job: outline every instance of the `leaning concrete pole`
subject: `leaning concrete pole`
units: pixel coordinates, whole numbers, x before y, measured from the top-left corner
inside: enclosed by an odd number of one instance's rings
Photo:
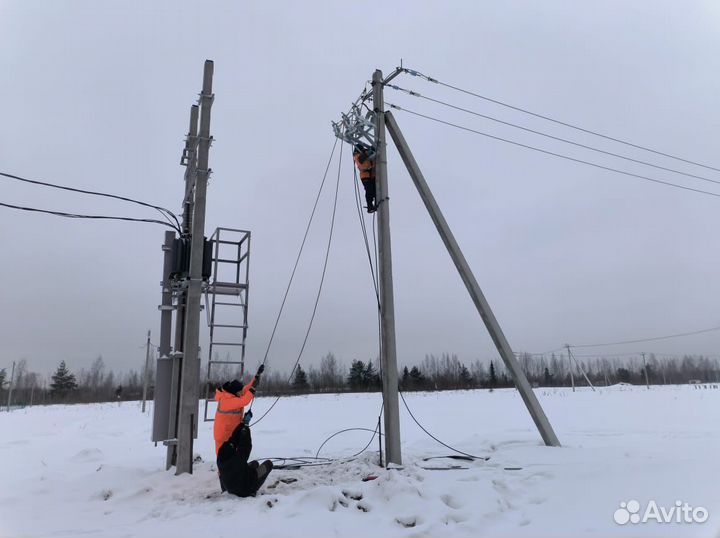
[[[546,445],[551,446],[561,446],[554,432],[527,379],[522,371],[504,334],[480,288],[466,260],[432,194],[419,167],[406,142],[392,114],[387,111],[385,118],[388,130],[429,213],[481,317],[506,366],[511,373],[522,398],[530,413]]]
[[[190,257],[190,277],[188,281],[183,352],[178,425],[176,474],[192,473],[193,442],[198,418],[199,400],[199,342],[200,308],[202,289],[202,275],[207,182],[209,175],[210,122],[213,99],[212,89],[213,61],[206,60],[204,68],[203,88],[200,99],[200,121],[196,176]]]
[[[377,219],[378,237],[379,274],[382,336],[381,356],[384,408],[386,463],[402,464],[400,437],[398,389],[398,373],[397,369],[393,286],[389,204],[387,178],[387,166],[383,82],[382,71],[376,70],[373,75],[373,103],[376,121],[377,150],[375,159]]]

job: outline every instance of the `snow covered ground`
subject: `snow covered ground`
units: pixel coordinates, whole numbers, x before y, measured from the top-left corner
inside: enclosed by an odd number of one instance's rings
[[[405,396],[414,414],[434,435],[464,451],[491,457],[487,462],[422,458],[451,452],[425,435],[401,407],[404,468],[384,471],[376,466],[377,441],[357,460],[316,467],[274,471],[259,496],[245,500],[219,493],[213,458],[212,423],[202,424],[194,452],[202,458],[193,475],[176,476],[164,470],[165,447],[149,443],[151,414],[141,414],[138,403],[37,407],[0,414],[0,537],[52,536],[137,537],[310,536],[720,536],[720,388],[687,386],[645,387],[616,386],[597,390],[535,389],[564,447],[545,448],[515,390],[415,393]],[[374,428],[380,405],[379,394],[302,396],[282,399],[269,416],[253,429],[254,457],[313,456],[323,440],[337,430],[350,427]],[[642,515],[650,500],[669,510],[677,500],[706,509],[710,517],[703,523],[615,523],[613,516],[623,502],[639,500]],[[337,436],[325,445],[320,456],[345,457],[361,449],[372,434],[360,431]],[[257,418],[271,400],[260,398],[254,407]],[[269,488],[280,478],[297,478],[296,482]],[[424,467],[461,467],[460,469],[429,470]],[[363,476],[378,475],[376,480],[362,482]]]

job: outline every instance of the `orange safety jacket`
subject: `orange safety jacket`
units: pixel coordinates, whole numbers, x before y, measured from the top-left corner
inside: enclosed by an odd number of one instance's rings
[[[216,454],[219,452],[220,448],[231,436],[236,427],[244,420],[244,407],[250,404],[254,397],[254,393],[250,390],[256,383],[258,379],[254,377],[251,382],[244,386],[239,396],[231,393],[220,390],[216,390],[215,399],[218,403],[215,416],[213,433],[216,446]]]
[[[374,168],[374,161],[359,153],[355,153],[353,157],[356,165],[360,173],[360,177],[361,181],[374,181],[375,177]]]

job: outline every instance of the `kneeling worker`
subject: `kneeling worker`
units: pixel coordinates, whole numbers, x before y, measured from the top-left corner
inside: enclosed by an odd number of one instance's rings
[[[244,386],[237,380],[227,382],[217,389],[215,397],[218,404],[215,416],[214,433],[219,474],[222,489],[241,496],[253,495],[264,481],[273,464],[269,461],[260,466],[255,462],[248,462],[252,444],[248,425],[252,415],[251,410],[244,414],[244,407],[250,404],[254,398],[256,388],[265,365],[261,365],[252,381]]]

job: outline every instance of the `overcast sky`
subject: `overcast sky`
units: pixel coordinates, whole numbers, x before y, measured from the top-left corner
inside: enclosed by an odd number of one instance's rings
[[[184,169],[178,163],[192,103],[200,90],[204,59],[215,60],[211,163],[214,172],[208,192],[206,231],[222,226],[250,229],[253,236],[248,367],[254,370],[264,351],[334,138],[330,124],[355,99],[376,67],[388,74],[400,61],[443,81],[582,126],[720,168],[718,153],[720,74],[720,7],[713,1],[503,2],[178,2],[44,2],[0,1],[0,96],[4,105],[0,135],[0,170],[32,178],[135,197],[180,211]],[[650,337],[719,326],[718,231],[719,199],[651,183],[539,154],[397,112],[396,117],[514,351],[542,352],[562,346]],[[50,372],[62,358],[77,371],[101,354],[108,366],[120,370],[141,367],[146,330],[158,341],[163,228],[155,225],[72,220],[0,208],[0,337],[0,368],[26,357],[31,370]],[[393,147],[388,155],[399,364],[419,362],[426,353],[454,352],[465,362],[498,356]],[[351,164],[346,147],[341,175],[338,211],[327,277],[314,328],[301,363],[306,367],[331,350],[344,362],[376,356],[377,336],[374,296],[354,205]],[[308,321],[321,270],[337,168],[333,168],[269,361],[274,368],[287,369],[294,362]],[[720,186],[579,150],[386,90],[386,100],[483,131],[665,180],[720,193]],[[619,146],[475,99],[406,75],[396,83],[476,111],[606,149],[719,180],[720,173]],[[153,212],[127,204],[4,181],[0,180],[0,201],[51,209],[154,218]],[[719,331],[698,336],[592,350],[596,352],[718,353]]]

